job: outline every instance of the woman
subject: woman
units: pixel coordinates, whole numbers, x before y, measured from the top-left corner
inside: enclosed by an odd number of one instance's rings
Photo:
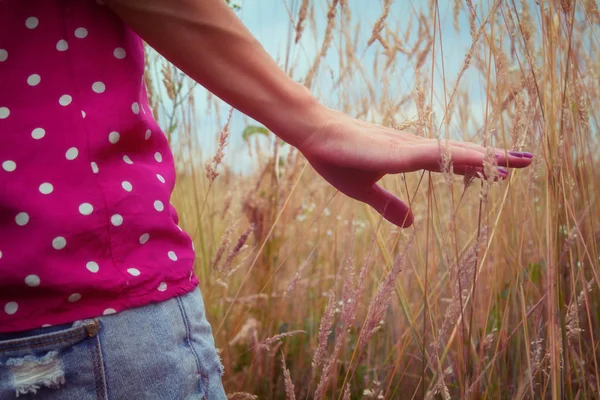
[[[1,0],[0,5],[0,247],[0,400],[26,394],[45,399],[225,399],[221,378],[222,371],[193,270],[194,253],[190,237],[177,226],[177,212],[169,203],[175,180],[174,162],[167,141],[150,114],[143,84],[143,39],[212,93],[261,123],[300,151],[326,180],[348,196],[369,204],[391,222],[405,228],[414,221],[407,204],[375,184],[384,174],[426,170],[438,171],[442,152],[438,142],[359,121],[321,105],[306,89],[283,73],[222,0],[112,0],[105,3],[89,0]],[[481,171],[486,149],[476,145],[453,142],[449,144],[455,172]],[[521,168],[531,164],[531,154],[496,150],[498,165]],[[502,178],[509,172],[498,168]]]

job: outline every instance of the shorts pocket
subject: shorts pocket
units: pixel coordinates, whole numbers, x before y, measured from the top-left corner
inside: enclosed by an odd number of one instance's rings
[[[97,320],[87,320],[59,326],[37,329],[20,333],[0,334],[0,400],[20,398],[60,399],[68,400],[77,399],[107,399],[103,365],[98,336],[100,325]]]

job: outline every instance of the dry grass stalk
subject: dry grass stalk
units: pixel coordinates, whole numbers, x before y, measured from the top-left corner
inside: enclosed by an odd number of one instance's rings
[[[258,396],[245,392],[233,392],[235,393],[228,394],[227,397],[228,400],[258,400]]]
[[[265,350],[269,350],[273,345],[280,342],[283,338],[288,337],[295,335],[299,333],[307,333],[303,330],[293,330],[295,331],[286,332],[270,337],[262,341],[258,346],[260,348]]]
[[[460,32],[459,19],[461,8],[462,1],[460,0],[454,0],[453,9],[453,26],[456,32]]]
[[[313,255],[316,249],[316,247],[314,247],[308,257],[301,265],[296,272],[293,278],[288,285],[282,295],[285,298],[289,296],[289,294],[293,292],[296,287],[298,281],[300,277],[300,275],[306,267],[312,260]]]
[[[176,96],[177,88],[176,89],[177,84],[175,79],[173,76],[173,72],[175,68],[172,64],[168,63],[164,63],[162,68],[162,72],[163,78],[162,82],[164,87],[165,87],[168,98],[172,101],[174,101]]]
[[[439,394],[445,400],[451,400],[450,392],[446,384],[444,379],[445,375],[441,368],[440,368],[437,375],[437,379],[434,385],[426,392],[425,400],[431,400],[435,398]]]
[[[298,15],[298,19],[295,30],[296,33],[295,38],[295,43],[298,43],[300,41],[302,34],[304,30],[304,22],[308,14],[309,0],[302,0]]]
[[[250,224],[246,230],[238,239],[238,240],[228,256],[223,267],[222,266],[223,271],[227,271],[231,270],[232,263],[242,252],[249,247],[246,243],[250,235],[254,229],[254,225]]]
[[[295,389],[292,380],[291,381],[290,371],[287,369],[285,359],[283,352],[282,353],[282,368],[284,375],[284,385],[286,394],[286,398],[289,400],[295,400],[296,398],[295,393]]]
[[[211,184],[218,177],[219,173],[217,170],[218,166],[222,163],[224,156],[224,150],[228,143],[229,136],[230,134],[229,127],[233,111],[232,107],[229,112],[228,117],[226,123],[219,136],[218,147],[216,152],[211,161],[206,163],[205,168],[205,172],[207,178]]]
[[[332,372],[337,364],[338,359],[342,348],[346,343],[346,341],[350,327],[356,318],[357,307],[361,300],[366,276],[371,264],[371,250],[369,252],[359,275],[358,281],[354,279],[354,271],[352,254],[354,247],[354,232],[351,238],[349,249],[349,257],[345,260],[344,277],[344,284],[342,293],[340,325],[339,332],[335,339],[333,351],[327,363],[324,367],[316,391],[315,389],[314,399],[320,399],[324,396],[331,378]],[[331,331],[331,326],[328,320],[325,325],[329,326],[326,336],[324,330],[322,338],[320,330],[319,341],[319,348],[325,348],[327,344],[326,340]],[[316,372],[316,368],[314,368],[312,373]]]
[[[251,317],[246,320],[244,324],[235,336],[229,341],[229,345],[232,346],[239,344],[245,344],[246,346],[250,346],[258,342],[258,331],[260,328],[260,323],[255,318]]]
[[[343,400],[351,400],[351,394],[350,385],[351,384],[347,383],[345,388],[344,391]]]
[[[372,30],[371,36],[367,42],[367,47],[368,47],[377,40],[384,42],[381,36],[381,33],[385,26],[385,21],[389,13],[390,7],[392,0],[384,0],[383,11],[381,15],[375,23]],[[390,47],[385,45],[384,45],[384,47]]]
[[[384,320],[384,315],[388,308],[392,293],[398,276],[402,270],[407,252],[414,236],[409,239],[404,249],[404,251],[397,255],[390,270],[381,284],[378,291],[370,303],[363,325],[358,345],[358,355],[362,354],[367,344],[373,336],[381,327],[381,321]]]
[[[471,37],[472,37],[475,42],[477,29],[476,26],[476,22],[477,14],[475,8],[474,8],[472,0],[465,0],[469,13],[469,24]]]
[[[236,222],[226,230],[222,238],[212,263],[212,268],[219,272],[225,272],[222,266],[221,260],[223,256],[229,248],[231,244],[230,238],[238,223]]]
[[[312,363],[311,362],[313,376],[315,376],[318,369],[321,364],[326,351],[329,336],[332,330],[334,319],[334,315],[335,295],[333,291],[330,291],[328,295],[328,302],[321,320],[319,330],[317,347],[314,353]]]
[[[372,381],[373,387],[371,388],[365,389],[363,390],[363,394],[364,398],[371,399],[383,400],[384,398],[384,390],[381,386],[381,382],[377,380]]]
[[[312,65],[306,77],[305,82],[305,86],[311,88],[313,80],[318,69],[321,61],[326,55],[331,43],[333,35],[333,29],[335,25],[336,10],[339,2],[339,0],[332,0],[328,10],[327,17],[327,23],[323,42],[321,48]]]
[[[585,299],[585,291],[591,292],[593,287],[593,281],[589,281],[586,286],[579,294],[575,301],[570,303],[567,308],[567,312],[565,318],[565,324],[567,332],[567,336],[568,340],[572,341],[578,338],[583,329],[580,328],[580,323],[578,313],[582,306]]]
[[[454,171],[451,152],[449,146],[444,145],[442,139],[438,139],[441,155],[442,153],[440,169],[444,177],[445,182],[448,186],[452,186],[454,182]]]

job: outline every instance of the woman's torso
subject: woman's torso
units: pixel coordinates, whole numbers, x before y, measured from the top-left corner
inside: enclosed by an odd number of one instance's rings
[[[175,180],[173,159],[165,136],[155,122],[148,106],[143,79],[144,57],[142,40],[106,7],[93,0],[0,0],[0,332],[22,330],[110,313],[185,293],[198,284],[192,272],[194,255],[190,238],[178,228],[176,212],[169,202]]]

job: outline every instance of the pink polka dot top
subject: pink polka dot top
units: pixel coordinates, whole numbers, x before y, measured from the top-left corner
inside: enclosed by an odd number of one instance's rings
[[[175,181],[174,161],[166,138],[151,115],[143,82],[144,62],[143,42],[109,8],[94,0],[0,0],[0,332],[19,331],[115,313],[126,309],[164,300],[193,290],[199,284],[193,272],[194,251],[190,237],[178,227],[177,213],[170,203]]]

